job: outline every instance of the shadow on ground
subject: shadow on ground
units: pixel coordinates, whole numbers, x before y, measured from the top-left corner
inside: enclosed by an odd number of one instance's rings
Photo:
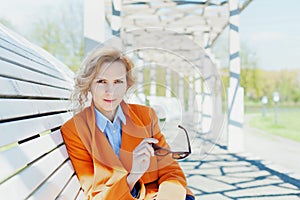
[[[191,155],[188,159],[180,162],[187,177],[189,187],[195,194],[197,198],[206,200],[209,199],[219,200],[232,199],[274,199],[287,200],[300,199],[300,181],[286,174],[274,170],[265,165],[263,161],[240,154],[235,154],[228,152],[224,146],[220,145],[216,145],[212,151],[203,160],[199,161],[199,156],[196,154]],[[193,147],[194,150],[197,147]]]

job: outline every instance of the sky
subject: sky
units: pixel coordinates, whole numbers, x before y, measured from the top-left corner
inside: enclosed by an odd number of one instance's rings
[[[278,70],[288,68],[295,68],[300,69],[300,64],[299,60],[300,56],[300,0],[253,0],[248,7],[244,10],[240,16],[240,35],[242,43],[245,43],[253,52],[258,59],[258,64],[260,68]]]
[[[0,0],[0,18],[3,18],[9,21],[13,26],[24,30],[26,34],[34,23],[38,22],[39,19],[45,17],[46,13],[50,15],[54,16],[61,6],[68,2],[73,0]]]
[[[298,58],[300,58],[300,14],[298,14],[300,10],[300,0],[253,0],[247,8],[240,14],[240,33],[241,43],[251,49],[251,51],[257,60],[257,64],[259,68],[271,70],[291,69],[294,68],[300,69],[300,63]],[[30,26],[47,13],[54,16],[60,6],[71,0],[0,0],[0,18],[5,18],[20,29],[25,33],[30,30]]]

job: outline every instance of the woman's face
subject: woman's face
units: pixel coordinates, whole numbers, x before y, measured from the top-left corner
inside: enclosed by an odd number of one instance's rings
[[[113,120],[116,110],[118,106],[122,100],[126,92],[127,88],[126,69],[125,65],[121,61],[110,63],[103,63],[99,71],[96,76],[92,82],[91,87],[91,92],[93,100],[97,109],[105,116],[109,119]]]

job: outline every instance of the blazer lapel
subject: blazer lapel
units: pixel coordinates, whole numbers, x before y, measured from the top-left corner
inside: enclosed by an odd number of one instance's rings
[[[94,103],[92,102],[91,106],[85,109],[82,115],[77,117],[75,121],[78,132],[81,139],[85,145],[87,149],[91,155],[94,161],[103,165],[107,167],[116,168],[119,170],[123,170],[125,171],[124,167],[121,162],[117,155],[116,155],[104,133],[96,126],[94,106]]]
[[[109,166],[107,167],[117,168],[119,169],[124,167],[121,162],[117,155],[115,153],[109,142],[104,133],[99,130],[97,126],[96,130],[95,139],[94,137],[95,142],[92,143],[95,145],[94,149],[95,149],[94,153],[94,157],[100,162],[104,165]]]
[[[85,109],[84,115],[77,119],[78,124],[78,128],[85,131],[79,131],[79,134],[82,139],[87,146],[88,150],[96,162],[107,167],[120,170],[126,172],[130,172],[132,167],[132,153],[136,146],[145,138],[150,137],[149,131],[151,126],[145,125],[132,109],[123,100],[121,103],[122,109],[126,118],[126,125],[122,124],[122,139],[120,153],[120,158],[116,155],[104,133],[96,126],[94,108],[93,101],[90,107]],[[151,162],[148,171],[155,171],[157,167],[156,157],[151,157]],[[145,173],[142,179],[147,182],[156,178],[156,175]],[[143,116],[149,113],[142,113]],[[80,133],[85,133],[82,136]]]
[[[136,146],[140,144],[141,141],[145,138],[151,137],[149,132],[150,128],[150,125],[144,124],[141,120],[130,107],[130,106],[123,101],[124,102],[121,102],[122,109],[126,118],[126,125],[122,125],[122,139],[120,155],[120,159],[123,165],[128,172],[130,172],[132,167],[132,153]],[[157,168],[157,164],[156,157],[150,157],[151,160],[149,168],[142,178],[145,184],[153,181],[157,179],[158,175]],[[148,113],[141,113],[142,115],[146,115]]]

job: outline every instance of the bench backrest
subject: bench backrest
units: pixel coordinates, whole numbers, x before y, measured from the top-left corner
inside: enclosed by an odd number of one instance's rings
[[[74,172],[61,136],[59,128],[62,124],[72,116],[68,110],[70,106],[69,98],[72,85],[72,78],[73,74],[67,67],[39,48],[31,44],[7,29],[0,24],[0,199],[83,199],[83,195],[80,189],[79,182]]]

